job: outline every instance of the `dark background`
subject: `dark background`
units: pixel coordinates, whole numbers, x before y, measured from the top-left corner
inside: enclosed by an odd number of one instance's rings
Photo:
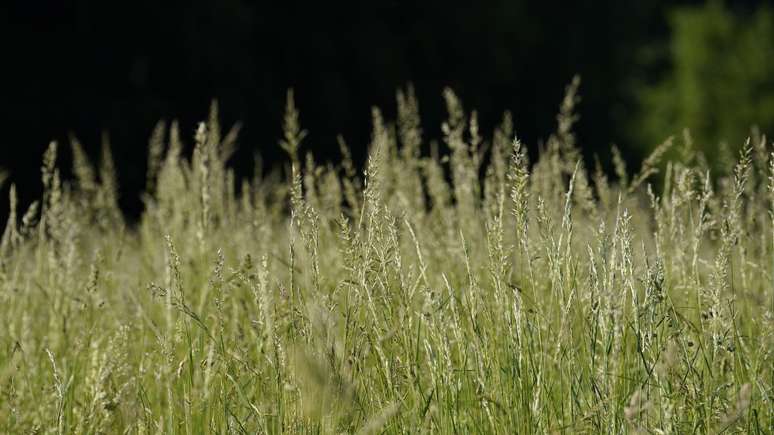
[[[158,119],[180,119],[183,135],[190,144],[197,121],[205,119],[211,99],[219,100],[224,129],[236,121],[243,121],[239,151],[231,162],[242,175],[250,175],[253,153],[258,149],[269,167],[282,157],[278,145],[286,88],[294,87],[302,124],[310,133],[303,146],[321,160],[338,160],[335,136],[341,133],[361,160],[370,136],[370,106],[380,106],[389,119],[395,115],[395,89],[410,82],[416,87],[426,137],[438,138],[445,113],[440,91],[448,85],[460,95],[466,109],[478,109],[484,131],[491,131],[506,109],[513,112],[517,134],[533,148],[554,129],[556,111],[565,86],[576,72],[582,76],[579,139],[586,156],[606,152],[612,142],[620,144],[630,159],[638,158],[643,144],[634,143],[630,120],[638,105],[634,89],[655,79],[669,66],[662,53],[669,40],[668,10],[676,6],[702,3],[630,0],[450,2],[446,1],[282,2],[270,3],[233,0],[213,1],[49,1],[19,1],[1,6],[4,46],[2,92],[2,151],[0,161],[18,187],[23,207],[40,194],[39,170],[42,153],[50,140],[59,140],[63,166],[68,165],[68,133],[77,135],[94,161],[98,158],[101,132],[109,132],[122,190],[121,205],[128,214],[135,215],[142,209],[138,193],[144,186],[147,140]],[[734,10],[753,10],[760,1],[725,2]]]

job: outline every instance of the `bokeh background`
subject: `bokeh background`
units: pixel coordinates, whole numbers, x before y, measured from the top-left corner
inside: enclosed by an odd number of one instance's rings
[[[240,149],[231,162],[242,176],[251,175],[254,154],[259,151],[267,168],[277,164],[282,156],[278,146],[286,88],[294,87],[302,124],[310,133],[303,146],[322,161],[339,159],[336,134],[343,134],[358,160],[363,160],[370,133],[370,106],[380,106],[389,118],[395,114],[395,89],[413,82],[420,104],[426,137],[437,139],[445,112],[440,92],[448,85],[460,95],[467,109],[477,108],[484,131],[491,131],[506,109],[512,112],[517,133],[534,151],[555,127],[555,114],[566,84],[578,73],[582,80],[577,133],[586,158],[596,155],[608,165],[610,144],[616,143],[633,162],[668,136],[690,127],[697,144],[713,159],[721,141],[738,148],[754,124],[767,133],[774,127],[774,8],[767,1],[674,1],[652,0],[537,1],[517,0],[462,2],[437,1],[320,2],[202,1],[13,1],[0,6],[0,26],[4,29],[1,164],[19,188],[22,209],[40,194],[39,161],[50,139],[62,144],[61,166],[68,168],[68,135],[77,136],[93,159],[98,159],[102,132],[108,133],[119,172],[122,208],[132,217],[142,209],[139,193],[144,186],[147,142],[156,121],[178,119],[190,144],[197,121],[205,119],[211,99],[218,99],[223,123],[242,122]],[[8,203],[2,199],[0,213],[4,214]],[[6,197],[8,182],[0,194]]]

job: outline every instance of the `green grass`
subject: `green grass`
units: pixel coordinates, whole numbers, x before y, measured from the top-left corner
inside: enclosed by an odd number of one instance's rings
[[[357,173],[342,140],[344,160],[336,166],[298,155],[303,133],[290,93],[281,146],[289,153],[287,166],[238,184],[226,163],[234,151],[235,133],[220,134],[216,108],[195,134],[193,156],[186,160],[177,126],[160,123],[150,140],[146,208],[138,223],[125,224],[117,205],[117,184],[109,147],[104,146],[100,164],[92,165],[78,143],[72,143],[74,180],[64,183],[56,166],[57,146],[52,143],[41,166],[45,195],[26,212],[16,211],[15,188],[11,188],[11,214],[0,250],[0,433],[584,433],[773,433],[772,383],[774,340],[774,153],[764,137],[752,137],[727,175],[708,173],[706,159],[693,149],[689,136],[675,142],[680,160],[659,163],[670,139],[631,174],[614,150],[615,178],[584,166],[573,132],[576,81],[561,104],[557,130],[530,163],[507,117],[489,140],[482,139],[475,114],[467,115],[451,90],[444,93],[450,116],[443,126],[444,156],[422,138],[417,104],[410,90],[398,94],[398,120],[388,124],[375,109],[369,161],[363,174]],[[658,196],[648,183],[659,183]]]

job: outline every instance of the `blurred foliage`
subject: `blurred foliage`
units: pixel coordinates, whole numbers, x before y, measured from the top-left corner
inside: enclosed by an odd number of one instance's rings
[[[733,10],[719,1],[712,1],[700,6],[678,7],[670,12],[671,39],[668,48],[669,66],[658,82],[640,89],[639,96],[641,112],[632,133],[645,146],[655,146],[670,134],[679,134],[682,129],[689,128],[697,146],[704,152],[715,169],[720,169],[720,158],[728,150],[720,144],[726,143],[731,151],[738,149],[750,133],[752,127],[757,127],[765,133],[774,131],[774,14],[769,6],[765,5],[746,11]]]
[[[623,159],[633,165],[667,137],[690,125],[699,144],[712,151],[721,139],[738,146],[752,123],[771,133],[772,96],[772,12],[762,7],[774,0],[733,0],[706,5],[700,0],[600,0],[588,2],[539,2],[523,0],[468,2],[390,0],[381,2],[260,2],[256,0],[188,1],[136,0],[130,4],[74,0],[63,2],[10,1],[0,15],[0,25],[14,40],[4,55],[8,65],[0,117],[7,125],[0,165],[10,171],[7,187],[15,183],[23,208],[40,195],[39,160],[51,139],[64,143],[77,136],[88,158],[100,156],[102,131],[108,132],[116,161],[122,211],[136,218],[144,207],[139,194],[145,186],[146,155],[141,151],[158,119],[178,120],[181,132],[194,133],[201,114],[215,98],[225,120],[242,122],[241,145],[229,162],[239,178],[251,178],[255,153],[260,153],[266,171],[283,158],[277,142],[286,89],[293,87],[309,137],[299,153],[312,152],[318,161],[338,161],[340,133],[351,146],[355,164],[365,161],[372,106],[380,107],[388,118],[396,116],[395,89],[411,82],[422,105],[420,112],[426,138],[438,138],[446,111],[441,91],[448,86],[477,111],[481,132],[491,132],[509,109],[516,133],[533,155],[556,126],[555,109],[564,85],[576,74],[582,77],[576,139],[589,166],[598,154],[604,170],[613,168],[606,154],[610,144],[618,144]],[[69,178],[69,153],[64,153],[63,177]],[[7,216],[8,203],[0,200],[0,217]]]

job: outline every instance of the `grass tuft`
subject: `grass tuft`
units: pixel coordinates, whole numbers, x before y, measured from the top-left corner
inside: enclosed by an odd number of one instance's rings
[[[63,180],[57,167],[57,143],[50,144],[42,163],[43,197],[21,215],[14,185],[10,189],[10,214],[0,244],[0,433],[501,433],[770,433],[774,427],[774,150],[762,135],[750,138],[727,175],[714,175],[686,132],[681,139],[668,138],[631,176],[617,147],[611,150],[615,175],[605,175],[598,160],[590,173],[573,132],[579,80],[575,78],[561,103],[555,132],[538,155],[527,157],[526,146],[516,138],[509,113],[488,140],[474,112],[468,113],[451,89],[443,93],[450,117],[442,125],[442,146],[423,137],[418,103],[411,86],[397,93],[397,120],[393,123],[374,107],[367,168],[359,174],[341,137],[342,162],[322,165],[300,149],[306,137],[292,91],[288,91],[281,143],[289,165],[239,181],[227,164],[234,154],[238,125],[222,136],[216,102],[195,133],[190,159],[176,123],[159,122],[149,141],[145,210],[136,225],[125,223],[118,207],[118,179],[106,136],[97,166],[74,137],[71,141],[74,180]],[[662,162],[671,153],[680,159]]]

